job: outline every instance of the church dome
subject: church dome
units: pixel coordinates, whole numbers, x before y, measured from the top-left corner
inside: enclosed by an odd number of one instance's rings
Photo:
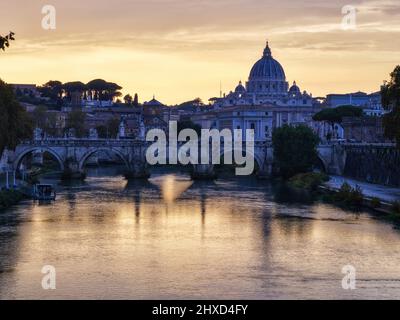
[[[272,57],[271,49],[270,48],[268,42],[264,50],[263,57],[258,61],[255,64],[251,70],[249,80],[269,80],[286,81],[286,76],[284,70],[280,63]]]
[[[301,94],[301,91],[299,87],[297,85],[295,80],[292,86],[291,86],[289,90],[289,94],[293,95],[300,94]]]
[[[242,85],[242,81],[240,81],[238,86],[236,87],[235,92],[236,93],[245,93],[246,91],[245,87]]]

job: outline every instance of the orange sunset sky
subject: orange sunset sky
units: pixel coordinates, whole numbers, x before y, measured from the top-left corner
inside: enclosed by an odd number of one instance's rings
[[[88,82],[96,77],[121,84],[123,93],[138,93],[140,101],[150,100],[154,93],[159,101],[169,104],[175,104],[198,97],[206,101],[211,97],[219,95],[220,81],[224,92],[233,90],[239,80],[246,81],[251,67],[261,56],[267,38],[270,43],[274,57],[283,65],[289,82],[296,80],[302,89],[319,96],[331,93],[344,93],[361,90],[367,92],[378,91],[383,81],[400,61],[400,0],[331,0],[282,0],[278,1],[262,0],[116,0],[112,1],[96,0],[1,0],[0,34],[4,35],[11,30],[16,33],[16,40],[7,51],[0,53],[0,78],[9,83],[29,83],[42,84],[49,80]],[[341,24],[343,16],[341,7],[351,4],[357,9],[357,22],[355,30],[343,30]],[[42,6],[50,4],[56,8],[56,30],[45,30],[41,28]]]

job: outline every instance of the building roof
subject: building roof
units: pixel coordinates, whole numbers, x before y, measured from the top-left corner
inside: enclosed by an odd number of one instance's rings
[[[284,70],[281,64],[276,60],[272,56],[271,50],[269,46],[268,41],[262,57],[262,58],[256,62],[250,72],[249,81],[254,80],[271,80],[286,81],[286,76]]]
[[[147,102],[144,102],[144,106],[157,106],[161,107],[165,105],[154,98],[156,97],[154,96],[153,95],[153,99]]]

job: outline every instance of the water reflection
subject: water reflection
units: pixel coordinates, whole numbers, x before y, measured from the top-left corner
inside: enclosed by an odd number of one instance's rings
[[[57,201],[47,207],[29,202],[0,214],[0,298],[145,298],[149,299],[192,298],[225,299],[248,298],[262,299],[273,298],[400,298],[400,278],[398,268],[400,234],[389,225],[376,221],[366,214],[357,216],[329,206],[318,204],[308,205],[275,201],[276,193],[274,187],[267,183],[251,179],[226,179],[213,182],[192,182],[186,174],[158,173],[149,180],[128,182],[110,169],[89,174],[86,183],[59,186]],[[358,290],[350,292],[341,289],[341,267],[347,263],[356,266],[359,277]],[[44,264],[54,265],[57,270],[57,290],[53,292],[43,291],[40,286],[42,275],[40,271]]]
[[[160,190],[165,203],[171,204],[177,199],[186,191],[191,187],[193,183],[188,176],[179,176],[172,174],[165,175],[152,178],[149,180],[152,184],[156,185]]]

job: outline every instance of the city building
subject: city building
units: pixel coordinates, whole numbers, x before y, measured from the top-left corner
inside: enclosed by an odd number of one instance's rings
[[[25,95],[34,97],[39,98],[41,94],[40,93],[37,88],[38,87],[34,84],[11,84],[17,96],[21,95]]]
[[[385,112],[382,106],[381,100],[381,96],[380,92],[369,94],[362,92],[355,92],[357,93],[339,94],[331,94],[327,95],[325,103],[327,106],[333,108],[341,106],[348,105],[359,107],[363,109],[365,114],[369,116],[382,116]]]
[[[216,128],[220,130],[225,128],[254,129],[256,140],[266,140],[271,139],[273,129],[285,125],[292,125],[307,124],[313,127],[319,126],[312,119],[313,115],[321,110],[321,104],[309,93],[301,90],[296,82],[290,87],[287,81],[284,69],[280,63],[273,58],[271,49],[267,41],[267,43],[261,59],[256,62],[251,70],[246,86],[240,81],[236,89],[223,97],[211,99],[213,106],[212,110],[200,111],[191,116],[192,121],[200,125],[204,128]]]

